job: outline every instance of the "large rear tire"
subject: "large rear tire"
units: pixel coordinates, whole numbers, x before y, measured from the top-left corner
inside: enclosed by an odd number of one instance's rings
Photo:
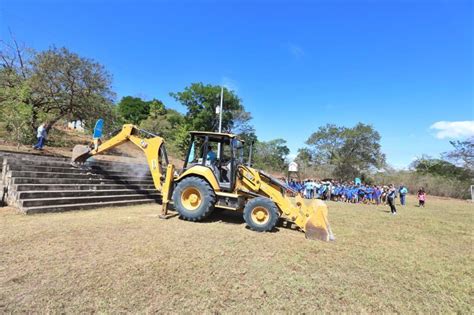
[[[191,176],[193,177],[188,177],[179,182],[174,191],[172,197],[175,209],[179,213],[181,218],[190,221],[200,221],[210,215],[214,209],[216,198],[214,191],[210,185],[204,180],[198,177]]]
[[[275,226],[278,220],[279,216],[279,211],[277,207],[274,202],[270,199],[265,197],[257,197],[248,201],[244,209],[244,219],[250,229],[259,232],[271,231]]]

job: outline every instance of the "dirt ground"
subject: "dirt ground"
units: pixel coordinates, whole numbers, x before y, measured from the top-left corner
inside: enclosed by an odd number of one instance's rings
[[[305,240],[303,233],[281,226],[273,233],[257,233],[246,229],[241,216],[236,213],[219,212],[203,223],[184,222],[176,217],[166,220],[158,220],[159,205],[152,205],[27,216],[21,215],[8,208],[0,208],[0,313],[17,312],[185,312],[189,313],[312,312],[373,312],[472,313],[473,297],[473,204],[456,200],[429,198],[425,209],[410,205],[399,209],[399,216],[390,216],[387,207],[336,203],[330,202],[330,221],[338,241],[331,243]],[[409,198],[409,204],[414,204],[414,198]]]

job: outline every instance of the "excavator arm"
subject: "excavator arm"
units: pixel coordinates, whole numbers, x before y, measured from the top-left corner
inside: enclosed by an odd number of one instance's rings
[[[80,145],[75,146],[73,150],[72,159],[72,163],[83,163],[90,157],[104,153],[124,143],[129,141],[141,149],[145,155],[153,180],[155,188],[162,193],[163,199],[163,212],[166,212],[167,207],[170,197],[170,193],[173,181],[174,166],[169,163],[164,145],[164,139],[160,137],[137,127],[131,124],[125,124],[119,133],[94,148],[88,146]],[[163,165],[168,165],[165,171]],[[141,137],[144,133],[147,137]]]
[[[245,192],[261,195],[265,195],[275,203],[285,217],[294,223],[305,232],[307,239],[317,239],[325,241],[335,240],[327,218],[328,213],[326,204],[322,201],[317,199],[308,200],[303,198],[295,192],[295,197],[290,197],[285,193],[290,189],[280,182],[269,175],[255,169],[245,166],[239,166],[239,176],[240,180],[238,189]]]

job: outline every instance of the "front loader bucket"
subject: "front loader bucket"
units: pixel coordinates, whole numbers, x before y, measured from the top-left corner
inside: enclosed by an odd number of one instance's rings
[[[328,219],[328,212],[326,204],[322,201],[318,199],[314,199],[310,200],[306,199],[302,203],[302,207],[307,207],[306,213],[310,214],[305,224],[304,229],[306,238],[313,240],[332,241],[336,239],[335,238],[331,230]]]
[[[90,153],[91,150],[90,150],[89,146],[83,145],[76,145],[73,149],[71,160],[72,163],[83,163],[91,156]]]

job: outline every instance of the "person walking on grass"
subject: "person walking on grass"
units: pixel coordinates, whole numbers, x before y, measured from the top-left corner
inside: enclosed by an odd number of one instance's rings
[[[408,192],[408,190],[405,185],[402,184],[399,189],[400,200],[400,204],[403,206],[405,206],[406,202],[406,196]]]
[[[33,149],[38,150],[43,150],[47,136],[47,127],[48,127],[46,123],[42,123],[37,129],[37,137],[38,141],[37,142],[33,147]]]
[[[390,183],[387,195],[387,201],[389,206],[390,206],[392,216],[397,214],[397,210],[395,206],[396,189],[395,188],[392,183],[391,185]]]
[[[424,208],[426,196],[426,194],[423,187],[421,187],[418,192],[418,195],[419,207],[423,207]]]

